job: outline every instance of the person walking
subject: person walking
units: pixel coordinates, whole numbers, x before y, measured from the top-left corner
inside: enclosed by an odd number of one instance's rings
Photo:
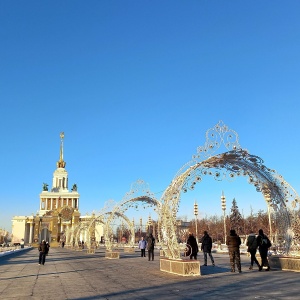
[[[241,270],[240,252],[240,248],[241,240],[239,236],[236,233],[234,229],[230,229],[230,234],[227,238],[226,245],[227,243],[229,253],[231,268],[231,272],[235,272],[235,266],[236,264],[239,273],[243,272]]]
[[[247,250],[250,254],[251,257],[250,258],[251,260],[249,270],[252,270],[253,268],[253,264],[256,263],[260,272],[262,269],[262,268],[258,261],[256,257],[256,254],[258,246],[256,236],[254,233],[250,233],[248,236],[246,244],[246,246],[248,246]]]
[[[261,259],[261,269],[260,269],[261,271],[263,267],[266,267],[266,271],[270,271],[270,267],[267,256],[268,256],[268,249],[271,247],[271,243],[268,237],[264,234],[262,229],[259,230],[259,234],[257,237],[257,244],[258,246]]]
[[[212,247],[212,239],[209,235],[207,231],[204,231],[203,234],[204,234],[202,238],[201,239],[201,250],[203,251],[204,257],[204,266],[207,266],[207,254],[208,254],[211,260],[212,266],[215,266],[214,259],[211,253]]]
[[[39,252],[39,265],[44,265],[45,263],[45,259],[47,252],[48,248],[44,239],[40,244],[38,248]]]
[[[142,236],[140,241],[139,242],[138,246],[139,246],[140,251],[141,249],[141,257],[145,257],[145,251],[147,244],[147,242],[145,241],[143,236]]]
[[[150,233],[148,238],[147,239],[147,243],[148,257],[148,261],[150,261],[151,257],[153,262],[154,258],[154,251],[155,239],[152,234],[153,233]]]
[[[191,259],[195,258],[193,259],[197,260],[197,254],[199,250],[197,241],[193,234],[193,233],[190,232],[189,235],[187,242],[188,247],[189,245],[190,251],[190,255],[189,253],[190,259]]]

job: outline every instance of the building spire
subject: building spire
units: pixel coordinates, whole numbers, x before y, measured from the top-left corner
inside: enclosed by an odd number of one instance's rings
[[[66,163],[64,162],[63,157],[63,146],[64,132],[61,132],[60,135],[61,142],[60,145],[60,157],[58,162],[57,163],[57,167],[60,168],[65,168]]]

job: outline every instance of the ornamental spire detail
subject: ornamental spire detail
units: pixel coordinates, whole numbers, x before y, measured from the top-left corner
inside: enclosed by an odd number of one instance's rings
[[[65,168],[66,163],[63,159],[63,146],[64,132],[61,132],[60,135],[61,142],[60,145],[60,154],[59,161],[57,163],[57,168]]]

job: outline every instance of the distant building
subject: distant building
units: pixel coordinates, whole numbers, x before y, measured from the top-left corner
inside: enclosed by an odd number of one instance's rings
[[[103,238],[103,226],[100,224],[95,224],[90,228],[94,232],[88,236],[86,231],[76,229],[80,228],[81,223],[89,224],[94,216],[81,216],[79,209],[79,194],[75,183],[70,191],[68,188],[68,174],[65,168],[66,164],[63,158],[63,147],[64,133],[61,133],[60,154],[56,169],[53,174],[52,187],[49,191],[48,184],[44,183],[42,192],[40,194],[40,200],[39,209],[36,215],[28,216],[15,216],[12,220],[12,243],[20,243],[23,238],[25,244],[36,244],[44,240],[49,241],[52,246],[58,246],[60,242],[71,243],[75,242],[75,238],[85,241],[88,238],[99,241]],[[72,235],[73,241],[66,241],[65,231],[72,231],[77,234]]]

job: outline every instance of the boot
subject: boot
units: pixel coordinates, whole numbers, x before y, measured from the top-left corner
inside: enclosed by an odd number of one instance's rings
[[[253,266],[251,265],[250,264],[249,270],[253,270]]]

